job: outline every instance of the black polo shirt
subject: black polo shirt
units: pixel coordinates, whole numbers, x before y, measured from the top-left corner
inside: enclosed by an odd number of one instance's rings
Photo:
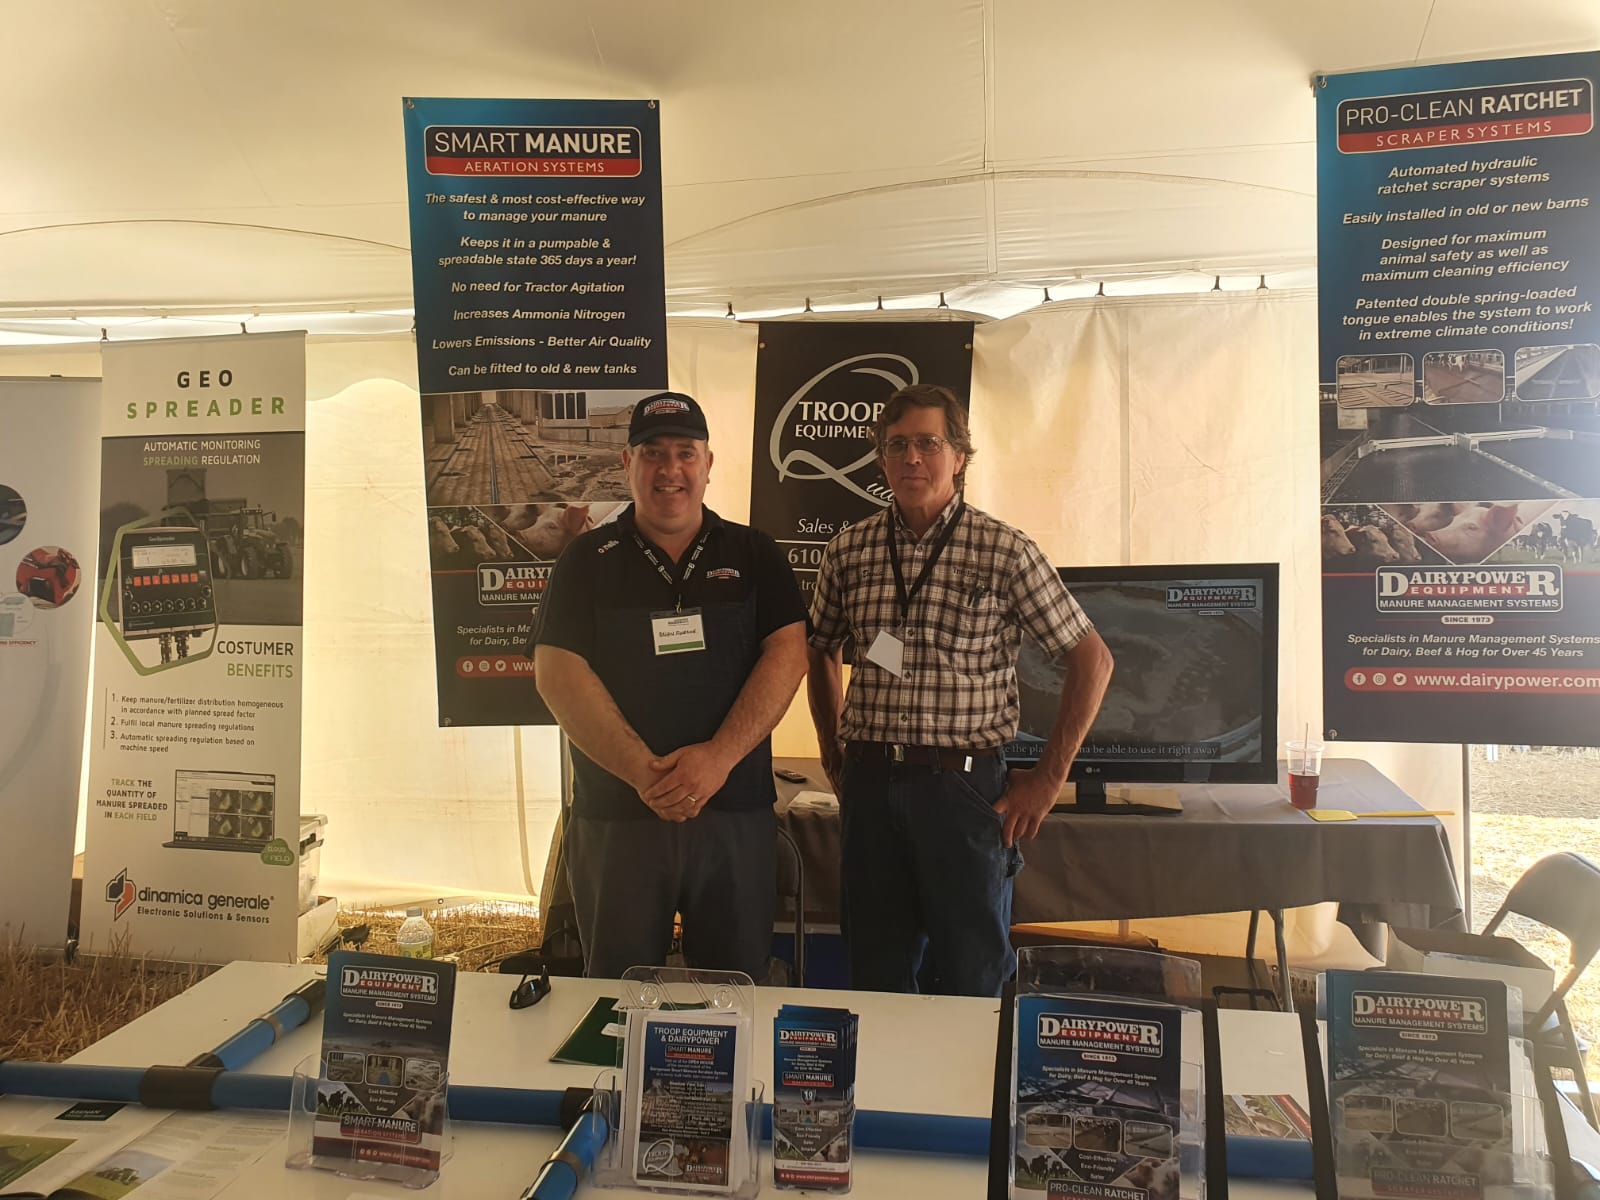
[[[681,590],[668,583],[635,542],[636,533],[677,580],[694,553],[694,542],[677,564],[636,529],[631,504],[615,521],[580,535],[560,556],[543,597],[530,641],[571,651],[587,661],[634,730],[657,756],[714,737],[759,658],[763,640],[778,629],[806,619],[805,605],[792,571],[770,536],[705,510],[701,529],[706,541],[689,580],[681,586],[682,609],[701,609],[705,650],[656,655],[651,615],[675,610]],[[631,786],[602,769],[573,745],[575,816],[609,819],[654,817]],[[724,788],[708,800],[708,807],[728,811],[769,807],[775,802],[770,740],[766,738],[729,772]]]

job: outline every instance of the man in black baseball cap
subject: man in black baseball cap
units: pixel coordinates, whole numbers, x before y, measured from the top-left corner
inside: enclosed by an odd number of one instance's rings
[[[770,536],[716,515],[703,501],[713,461],[705,415],[692,396],[662,391],[636,403],[622,460],[633,502],[614,522],[581,534],[562,554],[543,593],[532,636],[536,687],[572,744],[573,798],[563,847],[588,975],[615,978],[632,966],[663,965],[671,946],[674,913],[683,916],[683,951],[689,966],[763,975],[770,949],[775,900],[775,827],[770,732],[786,710],[805,670],[805,607],[791,568]]]
[[[702,441],[709,440],[708,428],[703,411],[695,400],[686,394],[668,391],[646,397],[635,405],[630,422],[628,445],[632,447],[657,436],[680,436]]]

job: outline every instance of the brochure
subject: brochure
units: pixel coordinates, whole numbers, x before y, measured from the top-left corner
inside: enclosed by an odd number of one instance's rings
[[[9,1098],[0,1107],[0,1196],[46,1195],[95,1168],[119,1150],[160,1123],[167,1114],[136,1105]]]
[[[1016,998],[1013,1104],[1013,1191],[1040,1193],[1049,1200],[1176,1200],[1178,1195],[1182,1067],[1181,1042],[1182,1010],[1171,1005],[1030,994]]]
[[[1376,1075],[1498,1092],[1510,1091],[1512,1080],[1506,986],[1499,981],[1389,972],[1328,971],[1327,975],[1330,1075],[1334,1079]]]
[[[51,1200],[118,1200],[136,1191],[138,1200],[209,1200],[282,1138],[282,1121],[279,1115],[231,1112],[170,1114],[133,1105],[85,1102],[62,1109],[63,1101],[8,1103],[0,1114],[7,1132],[0,1134],[0,1195],[8,1197],[47,1197]],[[78,1126],[72,1133],[60,1133],[62,1123]]]
[[[712,1012],[633,1011],[628,1018],[629,1087],[626,1126],[634,1130],[631,1173],[636,1182],[657,1188],[729,1192],[749,1173],[746,1129],[738,1118],[749,1093],[749,1018]]]
[[[1342,1193],[1380,1197],[1426,1194],[1443,1198],[1483,1196],[1487,1187],[1512,1183],[1515,1116],[1518,1110],[1510,1044],[1507,988],[1499,981],[1416,974],[1329,971],[1326,984],[1329,1026],[1330,1105],[1338,1171]]]
[[[441,1161],[455,972],[453,963],[341,951],[329,955],[320,1077],[318,1081],[312,1157],[382,1163],[436,1175]]]
[[[783,1005],[774,1020],[774,1103],[771,1121],[775,1186],[841,1193],[851,1188],[851,1147],[858,1019],[854,1013],[841,1009]]]

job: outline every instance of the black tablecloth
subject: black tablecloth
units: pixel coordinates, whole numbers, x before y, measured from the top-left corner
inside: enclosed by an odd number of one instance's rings
[[[1436,818],[1370,819],[1338,823],[1317,823],[1289,805],[1286,780],[1281,775],[1277,785],[1181,785],[1183,812],[1178,816],[1051,814],[1036,839],[1023,845],[1026,864],[1015,885],[1014,922],[1113,920],[1297,907],[1330,901],[1339,903],[1339,916],[1371,950],[1381,948],[1379,923],[1428,928],[1463,928],[1462,902],[1454,877],[1445,829]],[[801,791],[831,791],[816,759],[782,759],[778,764],[805,773],[807,784],[780,783],[779,820],[799,845],[804,864],[808,924],[838,923],[839,823],[837,810],[790,804]],[[1391,781],[1362,759],[1326,759],[1318,796],[1321,807],[1373,812],[1420,807]]]

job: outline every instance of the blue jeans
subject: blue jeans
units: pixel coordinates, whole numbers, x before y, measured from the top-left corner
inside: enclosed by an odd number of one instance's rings
[[[1016,967],[1009,936],[1013,878],[1023,864],[1020,850],[1003,846],[1003,817],[992,808],[1005,789],[1006,769],[999,757],[976,758],[970,772],[891,764],[879,756],[847,748],[840,789],[842,825],[842,927],[848,943],[852,986],[856,989],[997,997]]]
[[[671,946],[674,913],[683,916],[683,954],[690,968],[741,971],[756,979],[764,978],[771,949],[776,902],[776,816],[771,808],[727,812],[708,808],[686,823],[667,822],[652,815],[636,819],[569,818],[563,849],[588,976],[615,979],[632,966],[663,966]]]

